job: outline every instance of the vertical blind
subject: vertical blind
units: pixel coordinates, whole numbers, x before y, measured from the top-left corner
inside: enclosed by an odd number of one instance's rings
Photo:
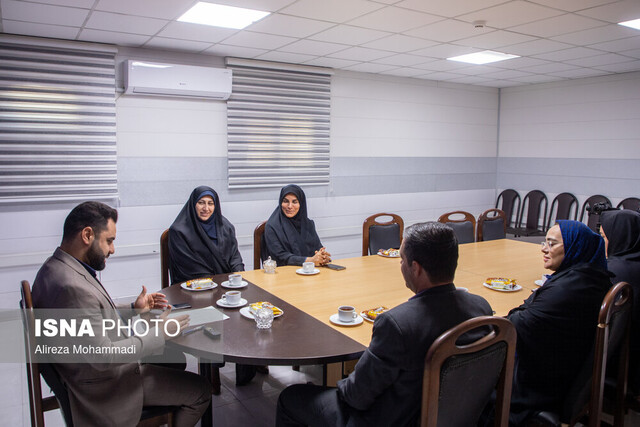
[[[105,48],[88,49],[60,47],[54,43],[17,41],[10,38],[0,38],[0,205],[40,202],[95,200],[112,201],[117,199],[116,120],[115,109],[115,49]]]
[[[231,58],[226,58],[227,67],[233,69],[233,81],[232,94],[227,103],[228,165],[228,188],[278,187],[290,183],[314,185],[329,185],[330,139],[330,110],[331,72],[327,69]]]

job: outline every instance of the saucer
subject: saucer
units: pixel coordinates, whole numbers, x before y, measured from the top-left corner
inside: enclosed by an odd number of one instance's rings
[[[516,284],[512,289],[506,289],[498,288],[494,287],[489,284],[485,282],[484,284],[483,282],[483,286],[492,290],[502,292],[516,292],[521,290],[522,288],[521,286]]]
[[[331,315],[329,319],[331,323],[342,326],[356,326],[362,324],[364,320],[361,316],[356,316],[358,317],[354,318],[352,322],[344,322],[340,320],[339,321],[339,316],[336,312],[336,314]]]
[[[538,286],[544,286],[542,285],[546,282],[540,279],[534,281],[534,284]]]
[[[248,284],[249,283],[243,280],[240,285],[233,285],[228,282],[230,281],[225,281],[221,283],[221,286],[225,288],[235,289],[240,288],[246,287]]]
[[[302,275],[312,275],[319,274],[320,272],[320,270],[316,268],[314,268],[313,272],[306,272],[301,268],[300,268],[296,270],[296,273]]]
[[[241,298],[239,303],[234,305],[226,303],[225,300],[221,299],[217,300],[216,303],[219,306],[225,308],[236,308],[245,306],[248,302],[245,298]]]

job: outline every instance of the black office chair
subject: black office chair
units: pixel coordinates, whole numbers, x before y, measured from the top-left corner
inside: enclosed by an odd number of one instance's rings
[[[547,230],[554,225],[557,220],[576,220],[577,218],[579,204],[577,198],[571,193],[564,192],[559,194],[553,199],[549,212],[547,226],[546,225]],[[572,211],[574,215],[571,215]]]
[[[506,237],[506,215],[501,209],[489,209],[481,214],[478,219],[477,228],[476,241],[480,242],[507,238]]]
[[[545,227],[547,219],[547,213],[548,201],[546,196],[541,190],[532,190],[525,195],[522,204],[522,208],[519,215],[516,227],[513,231],[516,236],[543,236],[547,233]],[[523,220],[525,209],[527,214],[526,223],[523,224]]]
[[[492,316],[483,316],[468,320],[447,331],[434,341],[426,355],[422,398],[421,427],[464,427],[477,425],[478,420],[493,391],[496,390],[495,426],[508,426],[508,421],[516,342],[516,333],[515,328],[508,319]],[[459,344],[464,335],[473,331],[478,332],[483,331],[480,338],[468,344]]]
[[[512,230],[517,223],[517,220],[520,214],[521,199],[517,191],[513,189],[506,189],[499,194],[496,200],[495,208],[500,209],[505,212],[507,233],[513,234]]]
[[[451,227],[456,235],[459,244],[471,243],[475,241],[475,235],[476,221],[474,216],[468,212],[464,211],[453,211],[441,215],[438,219],[438,222],[446,224]]]
[[[389,248],[399,249],[402,241],[402,236],[404,228],[404,221],[399,215],[391,213],[378,213],[368,217],[363,224],[363,235],[362,256],[366,256],[372,254],[376,254],[379,249],[391,249]],[[379,217],[391,217],[390,221],[380,221]]]

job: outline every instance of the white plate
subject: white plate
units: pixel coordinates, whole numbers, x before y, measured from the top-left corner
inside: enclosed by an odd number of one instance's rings
[[[541,286],[546,282],[540,279],[534,281],[534,284],[538,286]]]
[[[241,315],[249,319],[254,319],[253,313],[251,313],[250,308],[251,310],[250,306],[244,306],[246,307],[242,307],[239,311]],[[283,315],[285,313],[281,312],[283,313],[274,316],[274,318],[277,318]]]
[[[329,319],[331,323],[342,326],[355,326],[359,325],[363,323],[363,318],[360,316],[355,317],[353,321],[351,322],[344,322],[340,320],[339,321],[339,316],[336,312],[336,314],[331,315]]]
[[[230,304],[227,303],[224,299],[220,299],[216,301],[216,304],[221,307],[226,308],[235,308],[242,307],[246,305],[248,301],[246,300],[247,299],[241,298],[239,303],[234,305]]]
[[[221,284],[222,287],[227,288],[233,289],[246,287],[248,284],[249,283],[243,280],[241,283],[241,285],[232,285],[228,282],[230,281],[223,281]]]
[[[386,255],[380,252],[379,252],[376,254],[382,257],[393,258],[400,258],[400,255],[394,256],[390,255]]]
[[[305,272],[302,268],[300,268],[296,270],[296,273],[302,275],[314,275],[320,273],[320,270],[316,268],[314,268],[313,272],[308,272],[310,273]]]
[[[495,291],[504,292],[516,292],[521,290],[522,288],[520,285],[516,284],[513,289],[503,289],[495,288],[485,282],[484,281],[483,285],[488,288]]]
[[[192,288],[188,287],[186,282],[184,282],[180,284],[181,288],[182,288],[189,291],[205,291],[213,289],[217,287],[217,285],[215,282],[211,281],[211,286],[205,287],[196,288]]]

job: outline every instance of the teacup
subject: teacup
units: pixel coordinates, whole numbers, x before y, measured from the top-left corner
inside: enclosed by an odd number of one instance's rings
[[[348,323],[352,322],[356,319],[358,315],[355,310],[356,309],[352,306],[340,306],[338,309],[338,319],[342,322]]]
[[[239,274],[230,274],[228,277],[229,284],[233,286],[241,286],[242,284],[242,276]]]
[[[236,305],[240,303],[241,299],[241,292],[239,291],[229,291],[222,295],[222,299],[226,304],[231,305]]]
[[[303,265],[303,272],[306,273],[313,273],[314,271],[315,266],[314,262],[304,262]]]

